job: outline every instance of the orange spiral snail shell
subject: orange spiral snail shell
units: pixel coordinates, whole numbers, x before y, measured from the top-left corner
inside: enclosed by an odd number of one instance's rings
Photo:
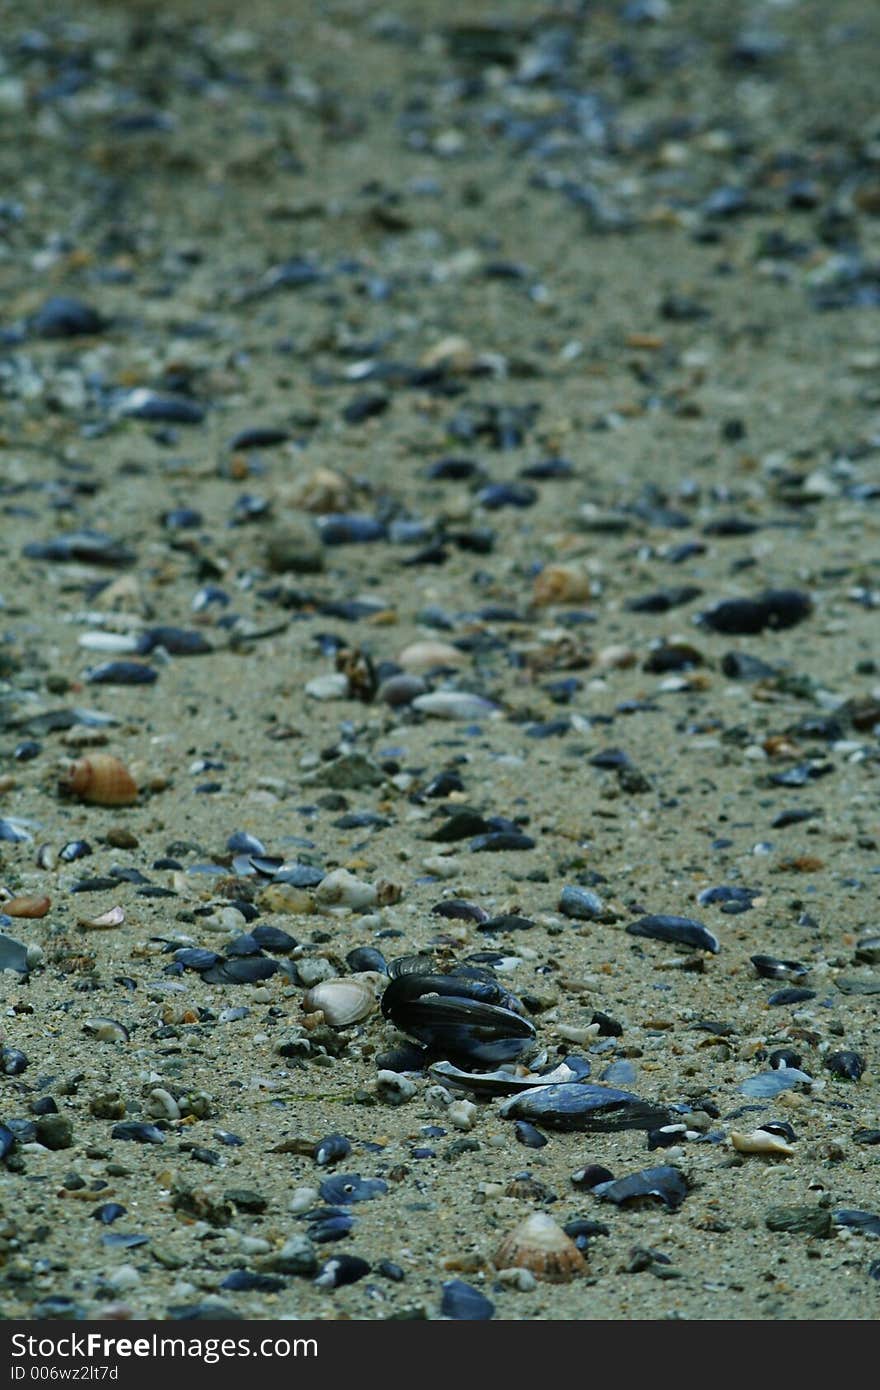
[[[117,806],[133,804],[137,800],[138,791],[137,784],[126,766],[114,755],[96,752],[75,761],[63,773],[58,784],[61,791],[88,803],[107,806]]]

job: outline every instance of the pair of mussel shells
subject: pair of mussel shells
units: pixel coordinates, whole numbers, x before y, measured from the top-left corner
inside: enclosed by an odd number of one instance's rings
[[[384,992],[381,1005],[383,1015],[403,1032],[423,1044],[431,1055],[465,1065],[493,1065],[516,1060],[535,1048],[535,1028],[525,1017],[522,1002],[478,968],[459,967],[461,973],[440,974],[431,972],[430,963],[418,958],[404,958],[388,967],[393,977]]]

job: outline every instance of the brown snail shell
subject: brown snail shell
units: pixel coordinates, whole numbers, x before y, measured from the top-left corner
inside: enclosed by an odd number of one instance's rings
[[[538,1211],[530,1214],[505,1237],[492,1257],[492,1261],[497,1269],[520,1267],[528,1269],[538,1278],[551,1282],[568,1282],[576,1275],[585,1271],[586,1263],[582,1254],[575,1244],[546,1212]]]
[[[107,806],[132,805],[137,800],[138,790],[137,785],[127,768],[120,760],[111,754],[95,752],[72,763],[60,779],[60,789],[88,803]]]

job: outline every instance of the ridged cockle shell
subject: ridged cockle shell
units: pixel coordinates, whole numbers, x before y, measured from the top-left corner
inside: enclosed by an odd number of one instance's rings
[[[132,805],[137,799],[138,791],[137,784],[124,764],[112,754],[95,752],[74,762],[62,774],[59,785],[61,790],[91,804],[110,806]]]
[[[497,1269],[520,1267],[528,1269],[537,1277],[550,1282],[568,1282],[576,1275],[585,1271],[586,1263],[582,1254],[573,1241],[547,1213],[538,1211],[529,1215],[504,1238],[491,1260]]]

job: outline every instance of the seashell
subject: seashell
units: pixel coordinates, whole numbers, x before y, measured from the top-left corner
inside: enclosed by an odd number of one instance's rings
[[[338,1133],[333,1133],[320,1140],[314,1148],[314,1161],[320,1166],[326,1166],[334,1164],[351,1153],[351,1143],[347,1137]]]
[[[573,1241],[547,1213],[538,1211],[529,1215],[506,1236],[493,1255],[492,1261],[497,1269],[520,1267],[528,1269],[537,1277],[550,1282],[561,1283],[568,1282],[576,1275],[585,1271],[586,1263],[582,1254]]]
[[[323,1200],[333,1206],[345,1206],[375,1199],[387,1193],[388,1184],[380,1178],[363,1178],[357,1173],[339,1173],[327,1178],[321,1185],[319,1191]]]
[[[824,1065],[834,1075],[842,1079],[857,1081],[861,1078],[866,1068],[866,1060],[857,1052],[845,1050],[832,1053],[826,1057]]]
[[[0,904],[0,910],[9,917],[30,918],[41,918],[45,916],[51,905],[51,899],[47,896],[16,896]]]
[[[810,973],[810,967],[794,960],[784,960],[761,954],[750,956],[751,962],[754,966],[757,973],[764,978],[773,979],[802,979]]]
[[[81,929],[94,929],[101,930],[111,929],[123,924],[125,920],[125,913],[123,908],[117,905],[97,917],[90,919],[81,918],[77,919],[77,926]]]
[[[161,1144],[165,1142],[165,1134],[155,1125],[137,1121],[125,1121],[115,1125],[111,1131],[111,1138],[144,1143]]]
[[[662,914],[645,916],[634,922],[627,925],[626,932],[631,935],[640,936],[683,945],[715,953],[719,951],[719,943],[716,937],[702,924],[692,919]]]
[[[366,981],[349,977],[339,977],[322,981],[307,991],[302,1000],[302,1007],[307,1012],[321,1011],[328,1025],[335,1028],[345,1028],[361,1021],[369,1016],[377,1006],[375,992]]]
[[[4,934],[0,934],[0,972],[11,970],[23,975],[28,975],[31,965],[29,950],[26,944]]]
[[[491,1320],[495,1313],[495,1306],[481,1291],[458,1279],[453,1279],[445,1282],[442,1287],[441,1316],[453,1320]]]
[[[491,1072],[467,1072],[446,1061],[431,1064],[429,1071],[432,1078],[451,1089],[464,1089],[476,1094],[489,1095],[504,1095],[517,1094],[537,1087],[570,1082],[575,1079],[575,1072],[563,1061],[551,1071],[546,1073],[525,1072],[502,1066]]]
[[[738,1152],[748,1154],[764,1154],[786,1156],[792,1156],[795,1151],[782,1136],[760,1128],[747,1134],[736,1131],[730,1131],[730,1141],[732,1145]]]
[[[84,1021],[83,1028],[87,1033],[101,1041],[110,1042],[127,1042],[131,1039],[128,1030],[120,1021],[106,1017],[93,1017]]]
[[[269,978],[281,968],[278,962],[268,957],[260,956],[251,956],[222,960],[202,973],[202,978],[205,982],[213,984],[248,984],[257,983]]]
[[[621,1206],[628,1206],[660,1203],[668,1209],[674,1211],[683,1203],[688,1191],[688,1184],[680,1170],[670,1165],[662,1165],[652,1168],[647,1168],[621,1178],[600,1184],[592,1189],[596,1196]]]
[[[792,1090],[801,1085],[812,1086],[813,1080],[808,1074],[794,1067],[782,1066],[768,1072],[761,1073],[744,1081],[738,1088],[741,1093],[755,1099],[771,1099],[788,1090]]]
[[[352,1255],[334,1256],[325,1262],[316,1278],[312,1281],[315,1287],[333,1289],[355,1282],[370,1272],[371,1265],[361,1257]]]
[[[137,785],[126,766],[113,755],[96,751],[89,756],[76,761],[63,772],[59,785],[60,790],[91,804],[110,806],[130,805],[136,801],[138,793]]]
[[[581,568],[569,565],[548,565],[536,576],[533,587],[533,602],[540,606],[578,602],[588,600],[592,593],[590,578]]]
[[[433,1053],[470,1063],[494,1064],[513,1060],[534,1047],[535,1029],[519,1012],[523,1008],[513,995],[494,982],[451,975],[404,973],[394,977],[382,996],[382,1014],[403,1031],[429,1047]]]
[[[416,675],[440,668],[458,668],[466,664],[468,660],[467,654],[451,644],[437,641],[426,640],[409,644],[397,657],[398,663],[408,675]]]
[[[576,1082],[537,1087],[503,1102],[499,1112],[502,1118],[529,1120],[546,1128],[567,1131],[577,1130],[602,1132],[630,1129],[654,1129],[670,1122],[670,1115],[665,1107],[645,1100],[630,1092],[607,1086]]]
[[[377,889],[372,885],[362,881],[345,869],[337,869],[324,877],[318,886],[314,896],[317,907],[345,906],[352,910],[361,910],[374,906],[377,901]]]
[[[318,468],[297,484],[292,493],[291,500],[295,507],[314,514],[337,513],[344,513],[354,500],[355,490],[350,481],[335,471],[325,468]]]
[[[433,691],[417,697],[411,702],[412,708],[430,716],[437,718],[454,720],[459,719],[470,720],[488,716],[496,712],[497,706],[470,691]]]

